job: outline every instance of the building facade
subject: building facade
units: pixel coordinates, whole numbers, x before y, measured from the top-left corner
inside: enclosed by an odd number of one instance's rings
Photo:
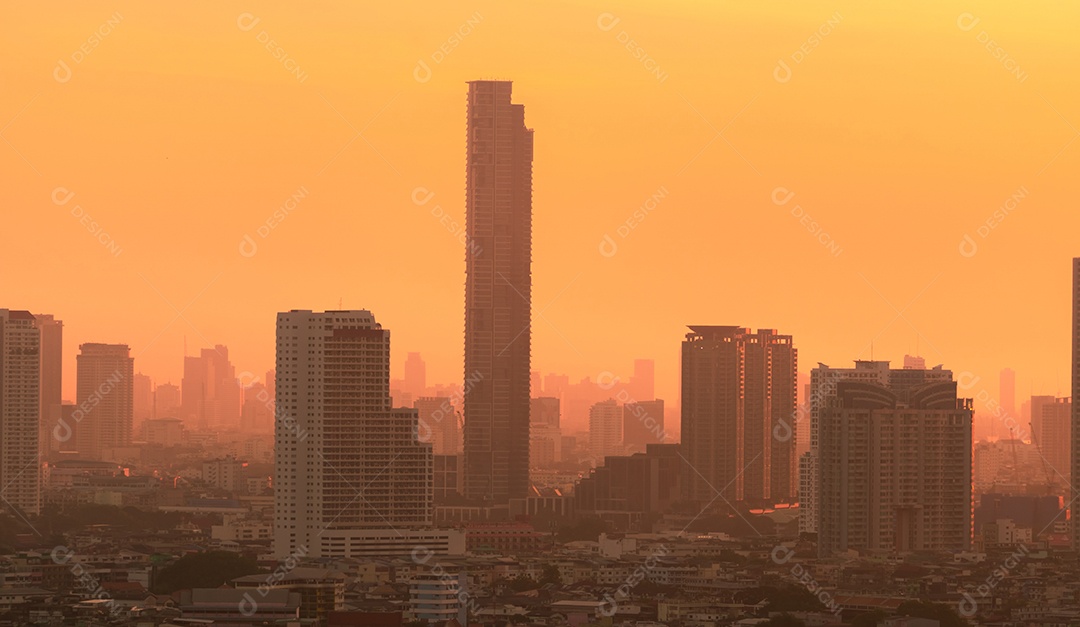
[[[533,131],[525,126],[523,105],[512,103],[510,81],[474,81],[469,83],[467,120],[466,217],[465,380],[476,381],[464,396],[465,489],[467,498],[492,503],[506,503],[511,498],[526,497],[529,486],[529,426],[531,321],[531,236]]]
[[[892,387],[873,382],[839,381],[820,412],[818,464],[819,487],[818,520],[818,547],[821,557],[852,550],[869,553],[901,554],[922,551],[951,552],[969,549],[972,536],[972,400],[957,398],[955,381],[939,381],[917,385]]]
[[[76,449],[82,459],[101,460],[110,455],[112,449],[130,446],[132,441],[134,388],[134,360],[127,345],[88,343],[80,345],[80,352],[77,356],[77,402],[73,412]]]
[[[794,424],[797,406],[797,352],[789,335],[780,335],[774,330],[751,331],[737,326],[691,326],[682,347],[682,453],[693,469],[684,486],[687,500],[709,504],[715,497],[730,505],[739,502],[761,505],[792,502],[797,495]]]
[[[41,405],[41,334],[34,316],[27,311],[0,309],[0,485],[4,501],[25,514],[36,514],[40,512],[41,502],[39,439],[41,435],[40,415]]]
[[[329,311],[324,313],[296,310],[278,314],[275,425],[275,555],[281,558],[303,551],[315,558],[346,548],[329,546],[330,538],[348,538],[353,530],[421,528],[432,524],[432,448],[418,440],[418,417],[415,409],[392,409],[389,387],[390,331],[382,328],[369,311]]]

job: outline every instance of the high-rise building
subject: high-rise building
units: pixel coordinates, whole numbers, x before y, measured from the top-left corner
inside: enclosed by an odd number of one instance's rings
[[[81,352],[77,356],[77,394],[74,425],[76,449],[82,458],[102,461],[110,449],[129,446],[132,440],[133,418],[133,398],[134,360],[130,355],[129,345],[115,344],[86,343],[79,346]]]
[[[674,440],[664,431],[664,401],[660,399],[646,401],[630,402],[623,405],[623,444],[627,453],[644,452],[648,444],[670,443]]]
[[[952,381],[952,372],[939,366],[921,370],[912,368],[892,369],[889,361],[874,361],[856,360],[854,368],[835,368],[820,363],[811,372],[809,393],[805,404],[809,407],[810,456],[816,456],[818,447],[820,414],[829,396],[835,393],[837,382],[844,380],[871,382],[897,389],[902,389],[935,381]],[[817,533],[818,500],[818,465],[815,460],[808,460],[804,465],[815,472],[807,478],[800,477],[800,485],[806,488],[800,491],[800,532]]]
[[[201,429],[214,428],[225,426],[234,427],[238,424],[241,407],[242,390],[236,378],[235,369],[229,360],[228,348],[223,345],[217,345],[213,349],[203,348],[199,356],[184,356],[184,375],[182,383],[182,417],[190,427],[197,427]]]
[[[465,492],[467,498],[498,504],[527,496],[529,485],[529,426],[531,319],[531,234],[533,131],[525,126],[524,106],[512,103],[510,81],[473,81],[469,83],[467,118],[466,216],[465,380],[478,379],[464,397]]]
[[[818,546],[821,557],[851,550],[884,553],[939,552],[968,550],[972,535],[972,400],[957,398],[955,381],[939,381],[910,385],[887,386],[874,381],[840,380],[819,411],[819,443],[816,462],[819,480],[818,507]]]
[[[797,494],[794,423],[797,406],[797,353],[790,336],[764,329],[752,333],[750,329],[733,326],[691,326],[682,347],[681,451],[694,471],[686,480],[685,497],[693,502],[708,503],[719,497],[727,504],[743,501],[755,504],[790,503]]]
[[[1062,398],[1034,396],[1032,400],[1032,408],[1038,408],[1040,416],[1039,424],[1040,428],[1039,432],[1033,435],[1032,440],[1040,452],[1048,484],[1069,485],[1071,469],[1070,452],[1072,408],[1071,398]],[[1037,400],[1047,399],[1047,402],[1037,402]]]
[[[1072,405],[1071,454],[1071,476],[1080,478],[1080,408],[1080,353],[1080,257],[1072,259],[1072,304],[1071,337],[1072,346],[1071,357],[1071,385],[1072,393],[1071,398],[1075,401]],[[1075,523],[1078,519],[1073,515],[1074,524],[1071,525],[1072,546],[1074,550],[1080,548],[1080,524]],[[1080,498],[1080,492],[1074,486],[1071,491],[1070,502],[1076,504]]]
[[[614,398],[594,404],[589,410],[589,448],[590,454],[594,459],[596,465],[600,465],[607,456],[621,455],[623,451],[622,446],[622,409]]]
[[[295,310],[277,315],[275,438],[275,497],[274,552],[280,559],[301,551],[313,557],[335,554],[349,555],[371,529],[407,529],[432,525],[432,446],[419,442],[417,410],[391,408],[390,381],[390,331],[382,328],[369,311],[328,311],[324,313]]]
[[[51,450],[58,450],[59,442],[51,436],[51,431],[58,423],[61,416],[62,394],[62,345],[63,323],[52,315],[44,314],[34,314],[35,323],[40,331],[40,413],[41,433],[39,440],[42,454],[47,453]]]
[[[427,385],[426,382],[426,365],[419,352],[408,352],[404,367],[404,392],[410,395],[414,400],[424,396]]]
[[[530,467],[536,469],[549,468],[554,464],[562,460],[562,435],[560,425],[561,418],[560,399],[551,397],[531,398],[530,405]]]
[[[178,417],[182,403],[182,396],[180,387],[170,383],[155,386],[154,391],[154,418],[171,418]]]
[[[41,331],[33,315],[26,311],[0,309],[0,493],[4,505],[15,508],[24,514],[39,514],[41,502],[40,475],[41,399]]]
[[[154,400],[152,379],[148,376],[140,373],[136,373],[133,378],[133,432],[137,433],[142,422],[153,417],[153,408]]]
[[[414,408],[418,411],[419,429],[420,441],[432,443],[434,455],[458,455],[461,451],[461,442],[457,411],[453,406],[451,397],[435,396],[429,397],[423,396],[414,401]]]
[[[1015,372],[1009,368],[1005,368],[1000,372],[999,381],[999,394],[998,398],[1001,409],[1014,419],[1018,417],[1015,399]]]

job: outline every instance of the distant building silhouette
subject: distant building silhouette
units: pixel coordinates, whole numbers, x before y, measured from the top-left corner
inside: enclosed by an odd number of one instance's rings
[[[1071,381],[1072,397],[1071,438],[1071,461],[1072,477],[1080,478],[1080,411],[1078,407],[1080,403],[1080,257],[1072,259],[1072,304],[1071,337],[1072,346],[1071,359]],[[1072,544],[1073,551],[1080,549],[1080,525],[1077,517],[1073,516],[1073,522],[1071,526]],[[1070,502],[1077,503],[1080,498],[1080,491],[1074,486],[1071,491]]]
[[[200,429],[237,426],[241,407],[241,389],[236,377],[235,369],[229,360],[228,348],[223,345],[218,345],[213,348],[203,348],[199,356],[184,356],[184,375],[182,383],[182,417],[190,427],[196,427]]]
[[[623,414],[622,409],[614,398],[594,404],[590,409],[589,416],[589,448],[590,454],[594,459],[596,465],[600,465],[607,456],[621,455],[623,451],[622,446],[622,432]]]
[[[494,504],[507,503],[510,498],[525,498],[529,490],[529,426],[531,319],[531,232],[533,131],[525,127],[524,106],[511,102],[511,81],[474,81],[469,83],[467,119],[466,219],[465,378],[468,389],[464,396],[465,497]]]
[[[741,501],[756,505],[792,502],[796,496],[795,423],[797,404],[797,353],[790,336],[764,329],[752,333],[750,329],[733,326],[699,326],[691,326],[682,347],[681,451],[692,469],[684,485],[686,499],[704,504],[716,499],[718,504],[731,505]]]
[[[629,402],[623,405],[623,425],[622,429],[624,450],[628,453],[644,452],[648,444],[671,443],[675,439],[668,436],[664,429],[664,401],[660,399]]]

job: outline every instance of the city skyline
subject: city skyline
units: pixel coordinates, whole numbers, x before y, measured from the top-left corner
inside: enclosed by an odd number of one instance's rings
[[[196,24],[166,25],[131,3],[106,11],[79,7],[54,29],[8,40],[28,62],[14,69],[0,106],[6,144],[0,147],[0,164],[21,181],[7,192],[10,202],[33,210],[15,214],[2,242],[12,256],[33,255],[30,242],[56,259],[5,281],[10,306],[53,313],[66,322],[66,346],[89,342],[128,343],[146,375],[178,383],[184,338],[193,349],[228,343],[239,371],[263,372],[273,363],[273,347],[264,338],[276,312],[295,306],[372,308],[400,332],[395,371],[408,352],[425,352],[431,380],[455,382],[463,368],[459,348],[464,200],[460,179],[462,87],[479,76],[512,78],[534,125],[547,131],[538,165],[534,253],[549,261],[534,274],[534,305],[545,313],[535,326],[534,369],[594,377],[644,354],[657,360],[657,397],[676,398],[677,354],[665,345],[692,320],[744,320],[797,335],[806,361],[839,363],[875,352],[897,359],[919,347],[928,362],[978,374],[989,387],[1004,366],[1017,371],[1017,394],[1068,394],[1065,312],[1057,307],[1030,309],[1013,296],[1028,290],[1056,293],[1078,219],[1061,191],[1080,154],[1070,142],[1080,107],[1051,48],[1066,44],[1044,14],[1015,17],[1001,3],[984,5],[972,19],[961,4],[918,3],[917,18],[843,2],[792,9],[670,6],[660,21],[646,8],[575,7],[539,50],[506,43],[507,28],[528,41],[544,23],[527,7],[437,7],[392,57],[370,53],[379,36],[351,10],[338,23],[313,14],[321,39],[343,46],[360,67],[344,67],[321,45],[292,32],[282,10],[269,8],[244,23],[240,9]],[[741,265],[754,276],[775,254],[778,264],[800,259],[796,271],[781,279],[789,298],[819,305],[794,312],[767,294],[737,309],[695,290],[692,267]],[[343,267],[357,244],[375,256],[393,257],[409,243],[423,252],[350,285],[331,276],[302,281],[294,260]],[[208,49],[183,66],[157,46],[131,54],[158,27],[177,38],[180,28],[205,31]],[[620,314],[622,295],[647,291],[662,295],[651,324],[671,334],[628,341],[636,322]],[[713,27],[733,36],[706,39],[706,57],[741,59],[724,70],[725,88],[695,80],[698,36],[672,35],[674,25],[697,34]],[[768,253],[743,243],[716,249],[699,226],[767,231],[780,245]],[[903,44],[913,32],[942,51],[932,68],[915,65]],[[199,101],[199,84],[250,75],[250,87],[225,86],[220,105]],[[983,31],[1001,43],[1028,78],[1021,82],[980,43]],[[265,31],[310,77],[301,83],[257,39]],[[954,106],[932,109],[906,95],[900,108],[891,97],[932,87]],[[559,79],[548,66],[571,53],[596,59]],[[124,102],[109,90],[131,83],[131,72],[150,73],[148,85]],[[142,175],[135,186],[112,186],[113,164],[135,167]],[[123,251],[117,257],[79,222],[88,214]],[[838,118],[882,137],[871,144],[835,131]],[[1030,327],[1031,338],[1003,335],[991,354],[984,345],[997,328]],[[662,81],[625,47],[634,40],[668,77]],[[99,44],[76,65],[70,56],[109,20]],[[13,18],[31,28],[47,18],[31,7],[15,7]],[[235,147],[208,162],[196,146],[219,140]],[[148,111],[206,111],[213,125],[194,115],[173,116],[168,127]],[[866,313],[839,330],[828,324],[857,303]],[[843,252],[835,257],[806,226],[817,223]],[[864,220],[864,208],[876,202],[889,227]],[[39,141],[62,131],[56,155],[37,148]],[[60,57],[73,75],[63,84],[52,75]],[[79,131],[52,123],[64,117],[88,122]],[[936,313],[969,309],[973,302],[982,305],[961,320]],[[117,320],[124,309],[143,311],[137,324]],[[792,70],[787,83],[776,80],[778,58]],[[74,370],[65,365],[65,396],[72,399]],[[1001,157],[969,166],[967,156],[980,152]],[[168,221],[168,230],[143,220],[148,210]],[[611,258],[600,253],[606,235],[619,246]],[[187,180],[206,181],[205,192],[177,187]],[[260,138],[270,122],[282,125],[274,140]],[[398,222],[357,218],[385,210]],[[253,257],[239,253],[246,236],[257,245]],[[420,60],[431,70],[425,83],[414,77]],[[960,253],[967,236],[978,246],[973,257]],[[48,243],[14,234],[53,232]],[[37,282],[54,282],[65,289],[43,294]],[[808,55],[798,49],[813,35],[819,43]],[[439,316],[424,316],[434,302],[446,304]],[[587,151],[573,149],[582,136],[593,138]],[[439,49],[453,35],[458,43],[448,55]],[[855,59],[875,57],[873,73]],[[858,75],[850,87],[830,79]],[[296,116],[277,118],[279,103]],[[753,29],[757,42],[735,35]]]

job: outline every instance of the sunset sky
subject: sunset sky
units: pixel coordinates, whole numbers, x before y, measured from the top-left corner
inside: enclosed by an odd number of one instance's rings
[[[634,358],[656,358],[657,395],[678,402],[678,348],[689,323],[775,328],[793,335],[804,373],[820,361],[843,367],[861,357],[900,360],[917,348],[928,361],[982,377],[966,394],[996,393],[999,369],[1016,369],[1018,400],[1032,393],[1069,395],[1070,258],[1080,255],[1080,221],[1075,174],[1080,163],[1080,48],[1075,31],[1080,5],[1063,3],[801,1],[745,4],[667,0],[663,2],[280,3],[12,2],[0,48],[0,207],[0,307],[54,314],[65,322],[65,398],[74,398],[76,346],[88,341],[131,344],[137,371],[179,384],[185,336],[189,354],[216,343],[228,344],[236,370],[261,373],[274,365],[274,313],[293,309],[370,309],[391,334],[396,377],[409,350],[423,353],[431,383],[462,381],[464,247],[437,215],[464,226],[466,80],[509,79],[535,133],[533,244],[533,369],[595,379],[601,371],[629,375]],[[285,219],[259,231],[294,194],[300,198]],[[641,221],[633,215],[654,195],[659,198]],[[257,246],[249,257],[240,251],[246,235]]]

